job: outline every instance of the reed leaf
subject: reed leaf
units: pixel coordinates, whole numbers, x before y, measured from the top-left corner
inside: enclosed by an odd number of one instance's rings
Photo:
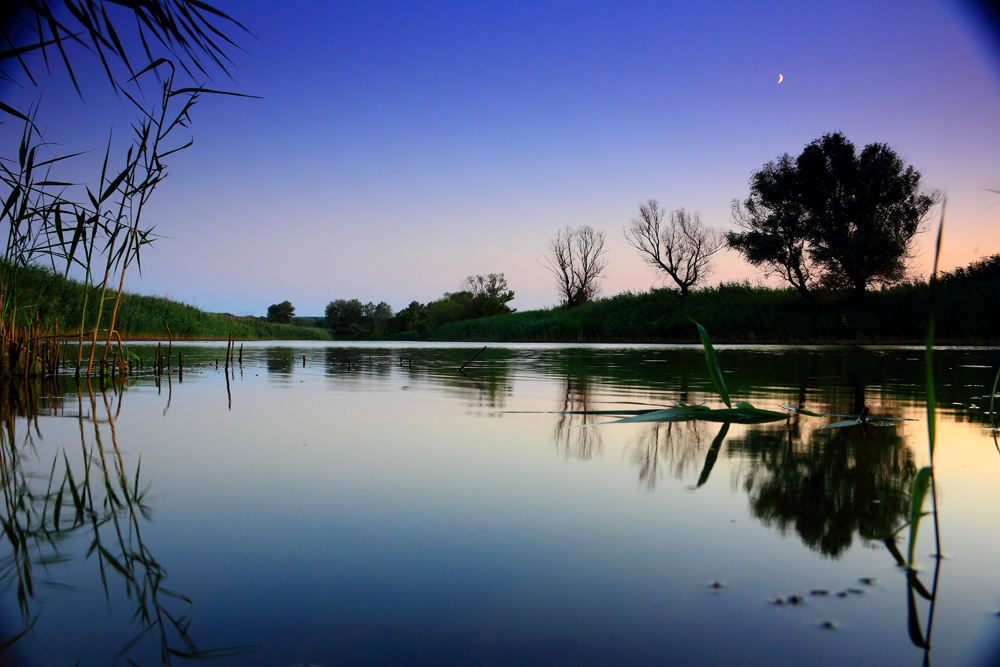
[[[919,524],[922,517],[926,515],[922,509],[925,498],[932,480],[932,469],[929,465],[920,469],[914,479],[911,490],[910,525],[907,565],[908,569],[913,569],[914,563],[914,553],[918,534]]]
[[[804,408],[798,408],[790,406],[784,405],[778,405],[782,408],[790,411],[796,414],[800,414],[817,417],[834,416],[826,413],[817,413]]]
[[[717,391],[725,404],[731,408],[731,403],[728,391],[726,387],[718,360],[717,355],[706,330],[699,323],[692,321],[696,324],[698,331],[705,353],[708,370]]]
[[[996,415],[994,407],[998,384],[1000,381],[1000,368],[998,368],[991,394],[990,401],[990,422],[992,427],[996,429]]]
[[[858,419],[853,419],[849,420],[846,420],[824,425],[819,427],[820,430],[839,428],[860,425],[862,424],[862,421]]]
[[[936,399],[933,364],[933,349],[936,325],[935,321],[938,265],[940,256],[944,223],[944,215],[946,203],[946,198],[942,203],[941,216],[936,241],[933,268],[930,281],[930,308],[925,355],[926,377],[927,414],[930,457],[932,467],[936,440]]]

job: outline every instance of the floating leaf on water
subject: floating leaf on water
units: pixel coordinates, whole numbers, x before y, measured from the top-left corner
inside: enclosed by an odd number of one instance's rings
[[[782,408],[790,411],[797,414],[801,414],[809,416],[819,417],[830,416],[830,415],[823,413],[817,413],[804,408],[800,408],[784,405],[778,405]]]
[[[699,418],[704,414],[713,411],[705,406],[697,406],[684,404],[676,407],[657,410],[646,411],[610,423],[656,422],[666,422],[687,421],[692,419]]]
[[[847,420],[821,426],[820,430],[826,429],[841,428],[851,426],[860,425],[863,423],[858,419],[854,419],[850,420]]]

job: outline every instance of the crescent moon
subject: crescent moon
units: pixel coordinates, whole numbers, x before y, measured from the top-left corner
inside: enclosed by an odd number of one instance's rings
[[[779,76],[778,83],[781,83],[783,80],[783,75],[779,73]]]

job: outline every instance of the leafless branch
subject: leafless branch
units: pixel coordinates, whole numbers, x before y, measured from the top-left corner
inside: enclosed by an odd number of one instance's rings
[[[547,259],[547,267],[556,278],[561,299],[565,305],[572,307],[591,301],[599,292],[598,281],[603,277],[607,263],[604,258],[606,233],[585,225],[574,229],[568,226],[556,233],[549,243],[549,255]]]
[[[639,206],[639,217],[632,219],[629,227],[623,230],[627,242],[639,252],[645,262],[655,269],[663,271],[677,284],[682,297],[686,296],[690,289],[705,280],[711,274],[711,258],[725,245],[725,239],[721,232],[703,225],[699,212],[690,214],[682,208],[667,213],[654,198]]]

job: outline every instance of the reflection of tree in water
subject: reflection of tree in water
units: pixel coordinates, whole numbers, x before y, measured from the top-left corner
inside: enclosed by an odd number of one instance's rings
[[[486,371],[478,369],[464,371],[454,378],[446,379],[445,384],[452,389],[458,389],[470,408],[500,410],[505,408],[507,400],[512,394],[511,381],[507,364],[492,364]]]
[[[293,372],[295,351],[292,347],[268,347],[265,352],[266,366],[269,374],[274,374],[289,375]]]
[[[605,420],[598,415],[586,414],[566,414],[570,412],[591,411],[595,409],[593,400],[590,394],[590,386],[584,376],[568,376],[565,379],[563,404],[560,409],[563,414],[558,414],[554,431],[553,439],[557,452],[566,459],[576,458],[587,461],[602,452],[603,442],[599,428],[589,426]]]
[[[629,443],[626,450],[632,463],[638,466],[640,483],[648,490],[654,490],[657,482],[663,471],[660,463],[671,469],[670,474],[679,479],[702,466],[708,425],[697,421],[686,422],[667,422],[650,424],[648,429]]]
[[[792,419],[789,425],[752,427],[743,436],[727,440],[729,454],[749,460],[743,484],[750,497],[751,511],[767,526],[777,526],[783,533],[792,527],[807,546],[826,555],[838,557],[851,545],[854,531],[867,540],[883,539],[902,524],[908,510],[910,488],[916,469],[912,454],[895,427],[852,427],[827,430],[810,429],[804,436],[798,429],[798,419]]]
[[[375,378],[387,378],[397,374],[407,386],[417,381],[436,388],[442,388],[446,394],[460,397],[471,409],[503,410],[512,394],[511,363],[512,355],[491,349],[473,364],[460,371],[461,366],[470,358],[465,349],[419,350],[405,350],[386,348],[329,347],[323,351],[324,374],[340,383],[361,385]]]

